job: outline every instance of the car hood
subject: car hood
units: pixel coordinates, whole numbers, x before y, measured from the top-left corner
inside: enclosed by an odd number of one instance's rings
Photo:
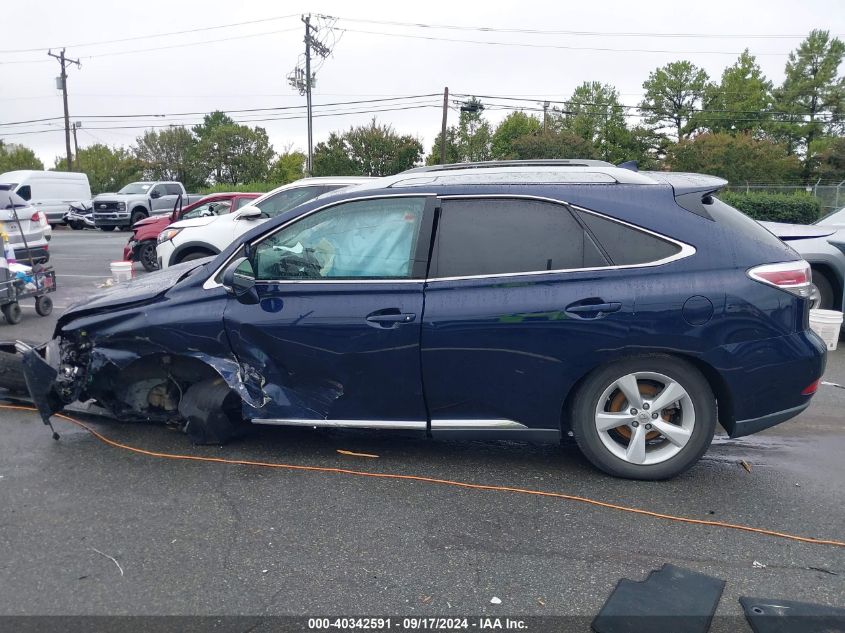
[[[765,228],[784,241],[803,239],[809,239],[829,236],[837,232],[836,227],[824,227],[817,225],[803,225],[772,222],[760,222]]]
[[[65,323],[79,316],[99,312],[104,312],[131,305],[136,305],[151,301],[164,294],[184,278],[197,269],[202,267],[214,258],[210,257],[171,266],[165,269],[153,272],[128,282],[119,283],[101,292],[95,294],[83,300],[70,305],[60,318],[57,325],[57,330]]]
[[[158,224],[169,221],[169,216],[159,215],[161,216],[156,216],[145,218],[134,223],[133,228],[154,224]]]
[[[222,215],[224,216],[210,216],[193,218],[185,220],[183,219],[169,225],[172,228],[184,228],[205,226],[214,222],[220,220],[228,216]]]

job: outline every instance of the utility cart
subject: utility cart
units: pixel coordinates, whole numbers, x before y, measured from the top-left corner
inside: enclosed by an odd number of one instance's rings
[[[30,272],[21,278],[7,268],[0,268],[0,309],[7,323],[14,324],[20,322],[22,313],[19,301],[23,299],[35,298],[35,310],[39,316],[48,316],[52,311],[53,304],[49,294],[55,292],[56,288],[55,271],[50,267],[35,265]]]

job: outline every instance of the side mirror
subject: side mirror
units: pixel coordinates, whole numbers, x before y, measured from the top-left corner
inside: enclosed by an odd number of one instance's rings
[[[161,195],[159,191],[154,189],[155,190],[151,191],[150,196],[152,199],[156,199],[161,197]]]
[[[249,220],[258,218],[262,215],[262,211],[258,207],[250,206],[246,206],[237,212],[237,219],[245,219]]]
[[[246,257],[240,257],[233,261],[225,270],[222,277],[222,284],[236,297],[239,302],[246,304],[257,304],[259,300],[258,294],[255,288],[255,279],[251,264]]]

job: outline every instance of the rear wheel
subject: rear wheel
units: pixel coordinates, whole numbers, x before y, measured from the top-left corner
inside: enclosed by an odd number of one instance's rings
[[[114,226],[102,226],[100,227],[99,227],[102,231],[109,232],[114,231],[116,227]]]
[[[687,470],[705,453],[713,438],[716,424],[716,400],[705,378],[693,367],[675,358],[655,355],[624,360],[597,371],[588,378],[576,394],[571,410],[573,431],[579,447],[590,462],[608,474],[631,479],[656,480],[671,478]]]
[[[48,316],[52,311],[53,307],[53,303],[50,297],[45,295],[36,298],[35,303],[35,309],[37,314],[43,317]]]
[[[138,261],[140,261],[145,270],[150,272],[158,270],[158,263],[156,249],[156,244],[151,240],[149,240],[144,242],[138,247],[137,254]]]

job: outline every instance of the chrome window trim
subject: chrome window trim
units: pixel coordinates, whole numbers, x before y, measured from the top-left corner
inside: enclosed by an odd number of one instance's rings
[[[625,226],[671,243],[679,247],[680,251],[674,255],[658,260],[639,264],[617,265],[536,271],[443,277],[430,278],[425,281],[432,283],[436,282],[451,281],[545,275],[567,273],[633,269],[660,266],[691,256],[696,253],[695,247],[675,239],[611,216],[588,209],[563,201],[547,197],[524,194],[461,194],[440,196],[440,200],[459,199],[517,199],[541,201],[575,209]]]
[[[348,202],[400,197],[436,197],[441,200],[484,199],[532,200],[555,204],[575,209],[609,221],[615,222],[673,244],[680,248],[678,253],[662,259],[639,264],[619,265],[489,274],[443,277],[435,277],[424,279],[359,279],[345,280],[341,279],[299,280],[262,280],[262,283],[285,284],[356,284],[435,283],[440,282],[547,275],[553,275],[565,273],[622,270],[657,267],[689,257],[696,253],[696,248],[692,245],[620,219],[557,199],[527,194],[462,194],[438,196],[434,193],[402,193],[356,197],[346,199],[321,206],[278,227],[272,232],[261,237],[263,240],[299,220],[324,209]],[[203,284],[204,290],[223,286],[214,280],[229,264],[234,258],[236,251]]]
[[[265,234],[250,244],[270,237],[279,231],[296,222],[322,210],[349,202],[395,198],[421,198],[437,197],[436,193],[413,193],[403,192],[405,193],[368,195],[331,201],[276,227],[272,232]],[[328,279],[312,280],[261,280],[262,283],[284,284],[291,283],[315,283],[319,284],[332,283],[424,283],[425,279],[379,279],[332,280]],[[233,260],[237,254],[237,249],[206,281],[203,285],[203,289],[211,289],[223,286],[214,280]]]

